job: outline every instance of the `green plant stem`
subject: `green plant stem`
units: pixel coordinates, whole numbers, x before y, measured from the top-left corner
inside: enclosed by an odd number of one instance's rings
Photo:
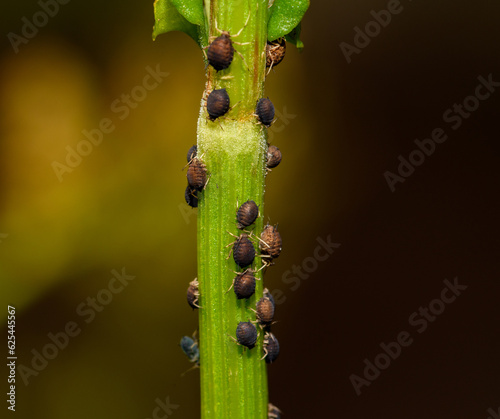
[[[235,239],[229,233],[236,235],[241,233],[236,226],[236,213],[238,205],[248,200],[254,200],[260,208],[260,215],[251,231],[259,237],[263,226],[266,137],[268,133],[257,122],[254,113],[256,102],[262,97],[265,68],[265,50],[267,31],[267,0],[213,0],[207,4],[206,10],[212,37],[220,35],[215,26],[234,35],[244,28],[233,41],[249,45],[234,45],[236,50],[242,54],[244,61],[236,52],[232,63],[228,69],[217,72],[210,66],[207,70],[208,79],[204,97],[214,89],[226,88],[233,108],[224,116],[213,122],[208,120],[204,100],[202,104],[198,124],[198,155],[207,167],[209,180],[205,190],[200,195],[198,211],[198,278],[200,285],[200,310],[199,317],[201,392],[202,419],[267,419],[267,387],[266,364],[261,360],[263,335],[261,330],[256,347],[250,350],[236,344],[231,337],[236,337],[236,327],[240,321],[255,320],[255,313],[251,310],[262,295],[263,287],[262,280],[257,280],[256,294],[247,300],[238,300],[233,290],[228,292],[236,272],[243,272],[228,255]],[[260,258],[256,257],[252,269],[258,269],[261,265]],[[254,238],[254,246],[258,251],[258,241]],[[262,279],[262,271],[255,276]]]

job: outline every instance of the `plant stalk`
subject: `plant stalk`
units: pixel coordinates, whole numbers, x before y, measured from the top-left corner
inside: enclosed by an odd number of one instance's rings
[[[251,228],[254,236],[260,236],[263,226],[265,167],[265,153],[267,149],[267,131],[258,122],[254,114],[257,101],[263,97],[268,8],[266,0],[214,0],[206,2],[206,12],[212,39],[220,35],[220,30],[227,30],[233,35],[241,33],[233,39],[235,48],[242,56],[235,52],[233,60],[228,69],[217,72],[209,65],[207,69],[207,81],[204,99],[214,89],[225,88],[229,94],[231,110],[213,122],[207,119],[206,104],[202,101],[198,123],[198,156],[207,166],[209,180],[204,191],[199,194],[198,215],[198,277],[200,293],[199,327],[202,419],[267,419],[267,378],[265,361],[261,360],[263,333],[260,329],[256,346],[251,350],[235,344],[236,328],[240,321],[256,320],[252,310],[263,291],[262,270],[255,275],[258,279],[255,294],[248,300],[238,300],[233,290],[228,291],[237,272],[243,272],[229,255],[235,235],[241,234],[236,225],[236,212],[239,205],[248,200],[254,200],[260,208],[260,216]],[[258,255],[251,267],[257,271],[262,265]],[[254,238],[254,246],[258,253],[258,241]]]

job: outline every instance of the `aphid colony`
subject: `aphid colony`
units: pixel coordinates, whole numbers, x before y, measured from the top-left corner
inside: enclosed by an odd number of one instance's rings
[[[253,225],[259,216],[259,207],[253,200],[249,200],[238,206],[236,213],[236,228],[242,231],[238,236],[234,235],[235,240],[229,244],[234,262],[241,271],[237,272],[228,291],[233,288],[236,300],[249,301],[255,293],[257,272],[274,264],[273,260],[279,257],[283,245],[277,226],[266,225],[259,237],[247,229]],[[255,347],[261,332],[263,333],[263,359],[268,363],[275,362],[279,355],[279,342],[271,331],[271,326],[274,322],[275,302],[269,291],[265,288],[262,296],[251,309],[255,314],[256,320],[241,321],[236,326],[235,337],[230,336],[236,343],[250,350]],[[198,155],[197,145],[193,145],[187,153],[188,168],[187,175],[188,185],[185,191],[185,201],[195,209],[198,205],[199,194],[205,189],[208,179],[206,166]],[[218,31],[222,34],[215,38],[207,48],[207,61],[217,72],[228,69],[233,61],[235,50],[243,58],[234,48],[233,44],[238,44],[232,40],[242,32],[231,37],[229,31]],[[214,122],[225,115],[231,110],[230,97],[225,88],[211,90],[206,99],[207,120]],[[256,102],[254,115],[258,123],[269,128],[275,119],[275,107],[269,98],[262,98]],[[265,49],[268,72],[282,61],[285,55],[286,47],[285,38],[268,43]],[[181,348],[192,363],[199,367],[199,352],[197,339],[184,336],[181,341]],[[187,294],[187,302],[192,309],[203,309],[203,299],[199,305],[200,294],[198,281],[195,279],[189,283]],[[280,150],[275,145],[268,145],[266,153],[266,171],[269,172],[280,164],[282,156]],[[282,411],[270,403],[268,409],[268,418],[279,419]],[[263,266],[257,271],[251,267],[257,257],[262,258]]]

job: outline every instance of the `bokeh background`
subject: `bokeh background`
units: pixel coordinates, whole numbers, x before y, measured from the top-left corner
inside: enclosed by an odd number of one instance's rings
[[[456,131],[443,120],[443,112],[475,92],[479,76],[500,81],[498,16],[500,4],[494,0],[458,1],[401,0],[402,11],[348,63],[338,44],[345,42],[353,45],[354,29],[374,20],[370,12],[387,8],[387,1],[315,1],[303,20],[304,51],[300,54],[291,46],[284,61],[267,79],[266,91],[280,114],[270,139],[283,151],[283,163],[269,175],[266,193],[266,217],[279,224],[285,246],[276,266],[267,272],[266,285],[281,296],[275,329],[282,347],[280,359],[269,368],[270,400],[290,418],[320,417],[351,418],[486,418],[500,407],[498,160],[500,88],[483,101]],[[7,303],[16,307],[17,363],[30,368],[35,351],[41,352],[51,341],[49,336],[75,324],[79,331],[37,375],[18,371],[16,416],[24,418],[151,418],[155,408],[168,398],[175,408],[168,417],[199,418],[199,373],[195,370],[182,375],[191,365],[177,346],[181,337],[197,329],[197,315],[185,303],[186,284],[196,276],[196,212],[184,204],[186,150],[195,142],[196,122],[205,77],[200,50],[186,34],[172,33],[151,41],[153,2],[69,1],[16,53],[6,35],[15,33],[42,8],[35,0],[4,3],[1,16],[3,41],[0,53],[1,163],[0,263],[3,338],[6,346]],[[364,359],[375,360],[382,342],[391,342],[405,329],[415,340],[358,397],[348,377],[363,374]],[[449,137],[392,193],[384,177],[385,171],[397,172],[399,154],[406,157],[415,149],[414,140],[427,138],[439,126]],[[83,138],[82,130],[96,129],[108,117],[116,128],[60,182],[52,167],[54,161],[64,164],[68,146],[75,148]],[[421,335],[408,323],[409,315],[440,297],[444,279],[469,286]],[[149,66],[170,74],[121,120],[111,104],[141,84]],[[136,277],[93,316],[77,314],[78,306],[108,289],[113,269],[122,272]],[[312,257],[319,237],[341,245],[297,286],[286,280],[297,275],[286,273]],[[2,387],[7,389],[7,367]]]

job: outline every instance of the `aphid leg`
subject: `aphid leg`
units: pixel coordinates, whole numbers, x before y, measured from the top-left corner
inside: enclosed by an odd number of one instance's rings
[[[243,56],[239,51],[235,50],[242,60],[244,64],[248,71],[250,71],[250,69],[245,60]],[[241,45],[245,45],[243,44],[238,44]]]
[[[234,38],[240,35],[243,30],[247,25],[249,21],[251,13],[249,11],[247,18],[247,19],[244,25],[237,34],[236,34],[231,37]],[[250,2],[249,4],[249,10],[250,8]]]

